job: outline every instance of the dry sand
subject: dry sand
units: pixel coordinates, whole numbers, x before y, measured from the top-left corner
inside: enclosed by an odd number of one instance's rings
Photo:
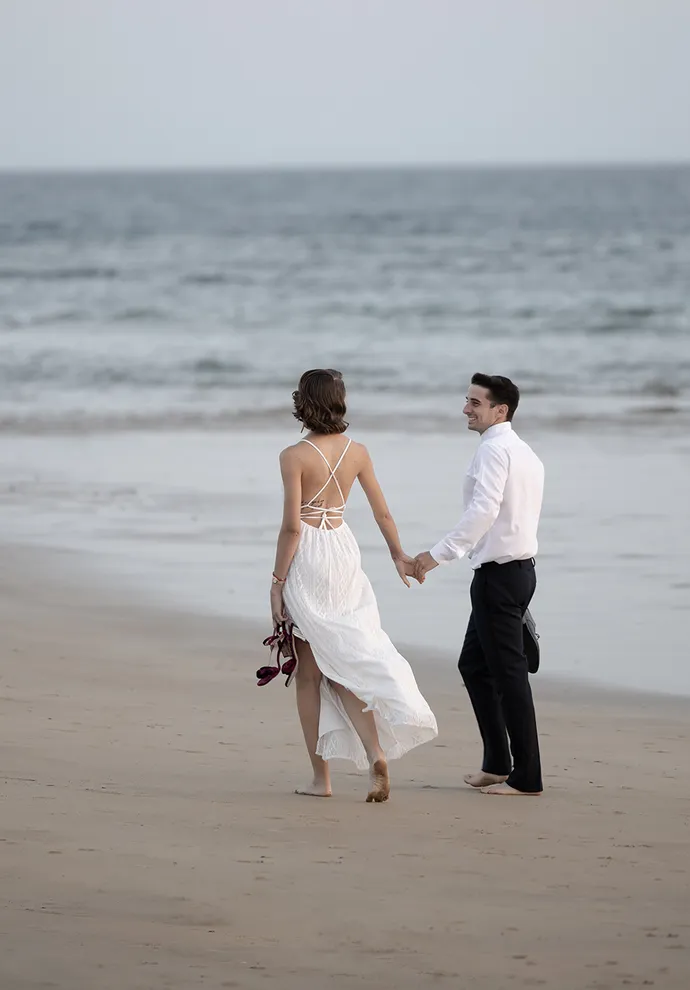
[[[0,825],[0,990],[129,990],[245,988],[395,990],[435,987],[495,989],[542,986],[555,990],[649,986],[686,990],[690,985],[689,701],[597,692],[536,680],[547,789],[542,799],[490,799],[462,786],[462,773],[477,766],[478,749],[473,719],[454,665],[411,655],[421,686],[439,717],[440,739],[392,766],[394,791],[388,805],[366,805],[364,777],[338,766],[333,800],[299,798],[291,791],[308,777],[292,692],[276,682],[259,691],[253,679],[265,630],[229,622],[165,612],[59,577],[71,558],[5,547],[0,568],[2,640],[0,695],[2,810]]]

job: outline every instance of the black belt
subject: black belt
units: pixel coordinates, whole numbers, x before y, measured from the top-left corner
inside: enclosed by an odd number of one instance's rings
[[[490,561],[480,565],[477,569],[480,569],[490,567],[510,567],[510,566],[522,568],[529,566],[530,567],[535,567],[535,559],[532,557],[527,559],[509,561],[504,563],[500,563],[496,561]]]

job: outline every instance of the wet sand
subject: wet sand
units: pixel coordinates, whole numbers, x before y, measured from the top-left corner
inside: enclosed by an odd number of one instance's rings
[[[292,795],[308,774],[292,692],[277,682],[257,690],[252,673],[263,657],[263,626],[155,607],[124,591],[85,580],[71,552],[4,547],[0,556],[1,650],[0,713],[2,812],[0,827],[0,987],[4,990],[125,990],[324,987],[393,990],[440,987],[488,990],[541,986],[555,990],[641,986],[685,990],[690,984],[690,700],[592,690],[535,677],[547,788],[540,799],[490,799],[463,787],[461,774],[476,767],[479,754],[472,716],[451,657],[409,654],[422,688],[439,717],[440,739],[392,765],[393,794],[387,805],[365,805],[366,780],[345,765],[334,769],[335,797],[321,801]]]
[[[84,551],[96,579],[132,591],[169,609],[264,620],[267,576],[272,569],[281,510],[278,452],[300,434],[294,429],[272,432],[91,434],[84,436],[3,436],[0,448],[0,539]],[[618,436],[538,434],[518,427],[546,463],[546,494],[540,530],[537,591],[532,609],[541,632],[548,672],[646,690],[690,694],[686,615],[690,601],[687,568],[690,548],[685,506],[690,503],[689,440],[675,435],[626,432]],[[476,448],[476,438],[459,427],[457,435],[408,435],[351,431],[371,449],[378,474],[406,549],[414,554],[436,543],[459,518],[464,472]],[[398,580],[362,492],[356,487],[348,501],[347,518],[361,548],[364,567],[374,586],[385,628],[395,640],[422,649],[457,650],[468,618],[470,570],[466,562],[436,570],[419,594],[408,592]],[[663,477],[665,497],[654,495],[645,480]]]

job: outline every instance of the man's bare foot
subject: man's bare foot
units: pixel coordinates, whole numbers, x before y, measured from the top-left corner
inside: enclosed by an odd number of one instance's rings
[[[384,758],[374,762],[370,770],[370,789],[366,799],[366,803],[381,803],[388,800],[390,792],[390,784],[387,763]]]
[[[489,786],[493,784],[502,783],[507,780],[507,776],[491,774],[483,771],[466,774],[463,779],[469,785],[474,788],[481,788]]]
[[[330,781],[324,780],[314,780],[312,784],[306,787],[300,789],[296,789],[294,793],[298,795],[320,797],[331,797],[332,793]]]
[[[516,789],[505,783],[497,783],[489,786],[481,787],[481,793],[490,795],[509,796],[540,796],[542,792],[527,792]]]

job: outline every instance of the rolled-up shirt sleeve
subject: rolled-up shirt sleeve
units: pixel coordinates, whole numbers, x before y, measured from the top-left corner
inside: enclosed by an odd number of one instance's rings
[[[472,474],[474,485],[472,497],[459,522],[430,552],[436,563],[446,563],[462,557],[472,550],[488,531],[497,518],[503,500],[509,465],[509,456],[505,447],[487,446],[479,451]]]

